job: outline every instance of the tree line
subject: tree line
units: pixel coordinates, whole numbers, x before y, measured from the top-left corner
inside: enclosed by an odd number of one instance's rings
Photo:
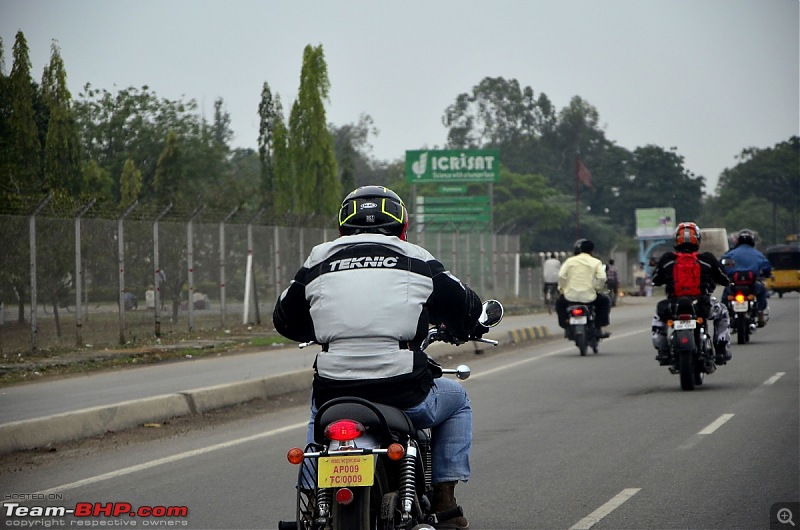
[[[21,30],[14,38],[11,73],[6,76],[2,38],[0,48],[0,213],[27,214],[44,196],[52,196],[46,213],[68,217],[91,200],[97,201],[87,215],[115,217],[135,202],[137,215],[152,217],[168,208],[169,215],[185,219],[202,204],[205,218],[224,217],[230,212],[261,213],[263,222],[331,226],[342,196],[358,184],[385,184],[408,199],[411,187],[405,182],[403,152],[393,161],[376,160],[370,153],[370,137],[380,133],[366,112],[353,123],[338,126],[327,122],[325,110],[330,84],[322,45],[304,48],[297,96],[286,112],[279,96],[273,94],[267,81],[261,87],[257,149],[231,148],[233,134],[223,98],[216,99],[211,120],[199,115],[197,101],[162,99],[147,85],[111,91],[86,84],[75,99],[68,90],[66,69],[56,42],[51,43],[51,57],[38,83],[32,76],[27,42]],[[785,233],[798,233],[797,207],[800,202],[800,139],[796,136],[767,148],[744,147],[735,166],[724,171],[715,190],[705,190],[705,177],[688,171],[677,149],[647,144],[629,151],[605,137],[597,109],[577,95],[562,110],[555,107],[545,93],[503,77],[485,77],[469,91],[457,95],[441,116],[447,135],[441,149],[494,148],[501,152],[501,181],[494,186],[494,227],[499,232],[519,234],[523,251],[570,249],[578,227],[581,237],[594,238],[600,250],[635,248],[635,208],[675,207],[678,220],[692,219],[702,226],[726,227],[730,233],[744,227],[758,231],[764,244],[781,241]],[[576,185],[575,164],[576,155],[591,170],[591,185]],[[486,194],[481,186],[471,186],[468,194]],[[422,185],[419,193],[435,193]]]

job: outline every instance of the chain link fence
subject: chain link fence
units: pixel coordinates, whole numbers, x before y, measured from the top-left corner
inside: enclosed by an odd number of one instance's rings
[[[289,283],[313,246],[339,236],[334,229],[274,226],[250,223],[108,219],[0,215],[3,246],[0,262],[0,350],[4,355],[79,346],[112,347],[197,331],[228,330],[251,326],[272,327],[272,312],[276,298]],[[409,233],[409,239],[425,247],[448,268],[484,298],[541,300],[540,269],[520,269],[519,236],[478,233]]]

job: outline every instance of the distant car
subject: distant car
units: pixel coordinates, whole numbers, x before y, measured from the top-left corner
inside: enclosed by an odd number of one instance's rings
[[[136,297],[133,293],[127,292],[123,294],[124,306],[126,311],[134,310],[138,308],[138,301]]]
[[[194,309],[203,310],[210,308],[210,303],[209,299],[207,295],[199,291],[194,293],[192,297],[193,299],[193,303]]]

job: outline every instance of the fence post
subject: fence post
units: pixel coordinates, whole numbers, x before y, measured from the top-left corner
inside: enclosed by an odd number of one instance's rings
[[[31,307],[31,352],[35,352],[37,348],[37,335],[38,331],[37,322],[37,276],[36,253],[36,216],[43,207],[52,200],[53,194],[51,193],[40,202],[34,209],[30,215],[29,220],[30,269]]]
[[[276,299],[280,296],[282,289],[281,274],[280,269],[281,265],[280,258],[280,232],[276,224],[273,228],[274,237],[273,258],[275,274],[275,287]]]
[[[76,271],[75,275],[76,281],[76,346],[80,346],[83,344],[82,331],[82,285],[83,273],[81,251],[81,218],[95,203],[97,199],[91,199],[91,201],[76,214],[75,221],[75,253]]]
[[[193,212],[187,224],[187,266],[188,272],[187,276],[188,280],[187,306],[188,312],[188,331],[193,331],[194,325],[194,299],[193,295],[195,289],[193,279],[193,222],[196,216],[200,214],[206,205],[199,205]]]
[[[165,277],[160,267],[159,246],[159,221],[169,212],[173,205],[171,202],[156,218],[153,223],[154,263],[154,314],[155,336],[161,338],[161,324],[160,320],[161,298],[161,284]]]
[[[226,293],[225,258],[225,231],[224,227],[226,222],[231,219],[234,214],[238,211],[239,207],[235,207],[220,223],[219,228],[219,251],[220,269],[219,273],[220,293],[220,318],[221,326],[225,328],[226,316]]]
[[[118,220],[118,248],[119,292],[119,345],[125,345],[125,314],[126,310],[124,302],[125,295],[124,254],[124,219],[138,204],[138,200],[135,200],[123,213]]]

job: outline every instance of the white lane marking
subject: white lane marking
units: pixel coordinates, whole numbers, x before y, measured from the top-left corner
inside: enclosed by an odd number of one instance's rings
[[[38,492],[40,494],[47,494],[56,493],[127,475],[162,465],[211,452],[216,450],[228,448],[263,438],[267,438],[279,434],[308,426],[308,420],[269,431],[185,452],[154,460],[137,465],[94,476]]]
[[[573,351],[575,346],[571,345],[554,351],[527,358],[520,361],[507,364],[491,369],[480,372],[479,374],[471,375],[470,380],[513,368],[548,357],[566,352]],[[646,332],[647,330],[640,330],[610,337],[607,339],[603,339],[603,341],[609,341],[626,337]]]
[[[702,435],[709,435],[716,431],[717,429],[731,419],[735,414],[723,414],[713,422],[706,427],[697,434]]]
[[[771,385],[778,381],[784,374],[785,376],[785,372],[777,372],[775,375],[766,380],[763,384],[765,386]]]
[[[599,508],[570,528],[570,530],[588,530],[598,522],[624,503],[641,490],[641,488],[627,488],[618,494]]]

